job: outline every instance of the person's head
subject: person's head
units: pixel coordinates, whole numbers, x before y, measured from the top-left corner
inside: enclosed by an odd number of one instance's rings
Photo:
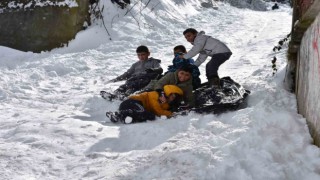
[[[193,69],[191,64],[187,64],[182,66],[177,70],[178,72],[178,78],[179,82],[183,82],[187,81],[191,78]]]
[[[181,45],[177,45],[179,46],[175,46],[173,50],[174,51],[174,55],[179,54],[183,54],[187,53],[185,46]]]
[[[142,45],[140,46],[136,49],[136,54],[137,52],[138,59],[143,61],[148,59],[150,55],[149,49],[145,46]]]
[[[183,94],[183,92],[178,86],[174,85],[165,85],[164,88],[164,92],[168,103],[170,103],[179,99],[181,99],[181,98]]]
[[[193,43],[196,36],[198,32],[196,29],[192,28],[187,28],[189,29],[186,29],[183,33],[184,36],[188,42]]]

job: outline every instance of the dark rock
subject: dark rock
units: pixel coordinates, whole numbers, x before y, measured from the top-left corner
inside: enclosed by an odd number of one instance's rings
[[[46,4],[42,7],[36,4],[34,0],[19,0],[15,1],[15,4],[7,4],[13,0],[3,0],[0,4],[0,45],[9,47],[23,51],[27,51],[38,52],[51,50],[54,48],[61,47],[67,44],[70,40],[74,39],[77,32],[83,30],[85,22],[90,23],[89,6],[89,1],[83,0],[75,0],[79,6],[70,6],[63,4],[64,0],[50,0],[51,4]],[[43,2],[48,2],[47,0]]]

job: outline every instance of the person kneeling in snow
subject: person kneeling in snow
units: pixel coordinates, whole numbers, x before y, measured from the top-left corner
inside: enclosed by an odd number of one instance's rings
[[[145,92],[140,94],[130,96],[129,98],[121,103],[118,111],[114,112],[107,112],[106,115],[112,122],[121,122],[126,124],[130,123],[143,122],[147,120],[155,120],[156,116],[167,116],[169,119],[173,114],[173,112],[169,110],[171,104],[177,104],[176,101],[180,101],[183,94],[183,91],[178,87],[174,85],[166,85],[163,92],[159,93],[156,91]]]

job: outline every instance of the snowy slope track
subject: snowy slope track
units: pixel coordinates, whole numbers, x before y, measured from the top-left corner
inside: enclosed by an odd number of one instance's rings
[[[305,120],[297,111],[295,95],[285,90],[283,83],[286,61],[286,49],[273,53],[272,48],[291,31],[291,9],[283,4],[277,11],[257,11],[236,8],[224,3],[217,2],[218,10],[202,8],[199,0],[151,1],[145,9],[146,1],[134,1],[135,7],[125,16],[126,10],[117,9],[110,1],[102,1],[100,7],[104,6],[105,23],[112,37],[111,42],[100,20],[81,33],[66,47],[38,54],[22,52],[0,46],[0,108],[1,112],[0,137],[0,177],[5,180],[46,179],[176,179],[220,179],[255,180],[260,179],[277,180],[281,179],[300,180],[309,180],[320,179],[320,151],[312,142]],[[150,48],[152,57],[162,59],[162,66],[165,70],[171,64],[173,47],[181,44],[190,49],[191,45],[184,39],[182,32],[189,27],[193,27],[225,42],[233,52],[232,58],[221,66],[219,72],[221,77],[229,76],[251,91],[248,101],[248,107],[237,111],[224,113],[220,115],[191,113],[187,115],[170,119],[159,119],[151,122],[127,125],[114,125],[105,116],[105,112],[116,110],[121,101],[108,102],[99,97],[99,90],[115,90],[122,82],[108,84],[107,81],[124,72],[137,58],[135,53],[136,47],[143,44]],[[271,59],[277,55],[278,74],[272,76]],[[205,81],[205,65],[200,66],[201,80]]]

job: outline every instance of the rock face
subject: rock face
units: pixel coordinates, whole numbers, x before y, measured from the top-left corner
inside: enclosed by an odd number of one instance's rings
[[[27,51],[38,52],[52,50],[53,48],[62,47],[75,37],[75,36],[79,31],[84,29],[84,25],[90,23],[89,6],[89,0],[7,0],[1,0],[0,5],[0,45],[5,46],[23,51]]]

